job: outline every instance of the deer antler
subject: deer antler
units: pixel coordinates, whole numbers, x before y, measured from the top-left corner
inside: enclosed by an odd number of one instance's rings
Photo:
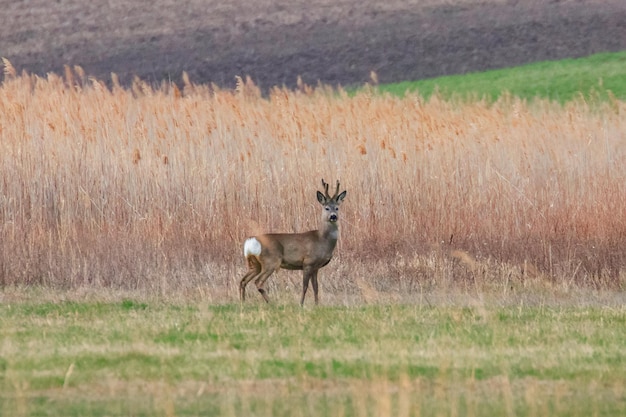
[[[331,198],[329,194],[329,184],[327,183],[322,179],[322,184],[324,188],[325,192],[325,196],[329,201]]]
[[[337,181],[337,185],[335,193],[333,197],[330,197],[329,192],[329,184],[327,183],[322,179],[322,184],[324,188],[325,192],[325,197],[329,200],[334,200],[338,197],[340,188],[340,183],[338,179]]]

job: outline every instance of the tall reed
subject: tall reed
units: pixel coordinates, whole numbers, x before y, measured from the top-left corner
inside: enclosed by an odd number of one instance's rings
[[[0,285],[43,285],[57,288],[106,287],[161,293],[206,291],[223,300],[236,295],[233,289],[244,270],[240,244],[247,235],[263,232],[295,232],[317,227],[316,192],[323,178],[330,182],[339,179],[348,192],[343,212],[337,259],[322,272],[322,284],[330,293],[340,281],[365,290],[399,292],[407,282],[424,283],[488,280],[502,283],[507,273],[519,280],[540,277],[546,281],[604,288],[625,285],[626,253],[622,249],[626,235],[626,105],[620,101],[590,103],[581,99],[562,105],[543,100],[528,102],[506,95],[496,102],[447,100],[434,96],[426,101],[415,93],[399,98],[365,89],[353,95],[327,88],[274,89],[264,98],[251,81],[241,79],[235,92],[185,81],[182,90],[168,83],[156,89],[137,79],[130,90],[85,77],[79,68],[43,78],[27,74],[18,75],[5,63],[5,79],[0,88]]]

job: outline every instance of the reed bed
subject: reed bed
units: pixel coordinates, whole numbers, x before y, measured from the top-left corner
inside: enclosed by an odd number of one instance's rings
[[[332,184],[337,178],[348,192],[342,211],[340,240],[334,261],[321,271],[321,289],[327,302],[358,302],[384,298],[403,299],[439,289],[518,290],[540,283],[555,288],[623,289],[626,282],[626,117],[626,104],[618,100],[591,103],[581,98],[563,105],[540,99],[528,101],[505,95],[496,101],[428,98],[412,93],[400,98],[366,88],[353,94],[321,86],[314,88],[303,85],[296,91],[277,88],[264,97],[250,80],[240,80],[235,91],[191,83],[185,76],[181,88],[168,83],[156,88],[137,79],[130,90],[85,76],[79,67],[43,78],[24,73],[19,76],[5,60],[5,79],[0,89],[0,286],[41,286],[58,289],[109,289],[135,291],[139,294],[209,298],[218,303],[237,299],[236,287],[245,269],[240,248],[245,237],[262,232],[295,232],[316,228],[319,210],[315,197],[323,178]],[[276,291],[289,295],[299,285],[300,275],[282,272],[271,280]]]

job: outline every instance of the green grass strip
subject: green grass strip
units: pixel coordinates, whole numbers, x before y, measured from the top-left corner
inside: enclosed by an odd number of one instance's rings
[[[581,96],[588,100],[607,100],[612,96],[621,100],[626,99],[626,51],[615,53],[602,53],[582,58],[540,62],[517,67],[460,75],[445,76],[436,78],[382,85],[378,87],[379,91],[403,96],[408,92],[417,92],[426,98],[437,92],[445,98],[482,99],[496,100],[505,92],[526,99],[540,97],[563,103]]]

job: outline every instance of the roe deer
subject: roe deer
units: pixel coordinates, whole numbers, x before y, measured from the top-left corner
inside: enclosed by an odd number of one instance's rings
[[[330,262],[338,237],[338,207],[346,195],[346,191],[339,193],[340,185],[338,180],[335,195],[330,197],[328,190],[329,186],[322,178],[322,184],[326,193],[317,192],[317,198],[322,207],[321,229],[302,233],[284,234],[265,234],[248,238],[244,244],[244,255],[247,260],[249,270],[240,283],[240,298],[243,303],[245,299],[245,287],[253,279],[257,288],[265,301],[269,303],[265,283],[272,273],[280,268],[303,271],[303,285],[301,301],[304,305],[305,295],[310,281],[313,287],[315,304],[318,304],[318,283],[317,278],[318,270]]]

